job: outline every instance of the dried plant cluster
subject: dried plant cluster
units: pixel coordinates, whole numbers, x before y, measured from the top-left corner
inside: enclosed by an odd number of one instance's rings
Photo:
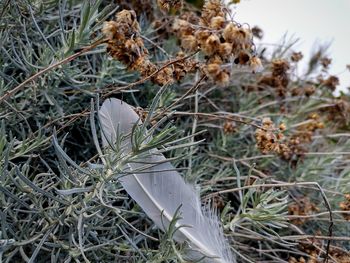
[[[148,55],[148,51],[144,46],[143,40],[140,35],[140,28],[137,20],[136,13],[132,10],[124,10],[116,14],[116,20],[107,22],[104,25],[102,31],[108,40],[107,52],[114,58],[125,64],[131,70],[136,70],[140,72],[141,76],[145,77],[152,74],[157,70],[157,66],[150,61]],[[156,83],[160,85],[164,85],[168,83],[172,80],[170,74],[171,68],[166,68],[151,79]]]
[[[183,4],[183,0],[157,0],[158,5],[161,10],[168,12],[172,9],[176,10],[180,10],[182,8]]]
[[[173,31],[181,41],[181,46],[185,51],[192,52],[200,50],[204,54],[205,62],[202,62],[202,69],[206,75],[215,82],[224,85],[230,82],[230,61],[234,59],[235,64],[244,65],[250,65],[253,71],[260,71],[262,66],[260,59],[254,55],[253,40],[253,36],[251,30],[243,27],[233,21],[227,19],[227,11],[220,0],[208,1],[204,4],[200,18],[192,13],[185,14],[175,19],[172,28]]]
[[[177,58],[185,57],[188,53],[201,52],[203,56],[203,59],[192,60],[188,59],[186,63],[177,63],[163,69],[152,78],[153,82],[160,85],[176,80],[179,81],[188,73],[193,72],[197,66],[201,68],[202,73],[215,82],[224,85],[228,84],[230,80],[230,63],[233,59],[235,64],[242,65],[249,65],[254,73],[262,70],[262,65],[260,59],[256,56],[254,47],[252,30],[244,27],[233,21],[227,19],[229,11],[226,9],[221,0],[207,1],[202,8],[201,17],[194,12],[187,11],[172,19],[172,26],[168,28],[168,34],[173,34],[180,40],[182,49]],[[142,76],[147,76],[157,71],[157,66],[150,62],[148,56],[148,52],[144,47],[142,39],[137,36],[139,33],[139,26],[135,18],[135,11],[124,10],[116,14],[116,20],[105,23],[103,30],[104,35],[109,39],[107,51],[111,56],[127,65],[129,69],[139,71]],[[169,11],[171,6],[176,10],[180,10],[182,6],[182,1],[158,1],[159,7],[163,10]],[[161,27],[168,27],[160,21],[157,21],[153,24]]]
[[[320,252],[319,250],[315,249],[315,247],[307,245],[308,244],[302,244],[300,247],[301,250],[305,252],[307,256],[293,257],[289,259],[288,263],[319,263],[318,256]],[[347,253],[341,250],[337,249],[331,249],[330,252],[331,257],[337,262],[344,263],[348,262],[349,260]]]
[[[223,229],[238,262],[327,262],[349,263],[350,189],[350,97],[348,93],[333,94],[339,83],[338,77],[330,74],[332,60],[322,45],[310,58],[307,70],[298,76],[298,69],[307,56],[294,49],[293,40],[284,40],[268,53],[265,46],[255,46],[254,40],[263,38],[263,29],[234,19],[229,5],[220,0],[78,1],[18,1],[0,1],[0,258],[0,262],[185,262],[190,246],[173,241],[176,230],[172,224],[165,232],[159,230],[121,186],[120,178],[127,175],[125,167],[144,158],[145,149],[164,153],[186,180],[196,185],[203,204],[213,206],[220,216]],[[146,139],[136,127],[132,133],[133,149],[129,155],[122,155],[122,146],[118,140],[112,149],[101,148],[101,132],[97,111],[103,100],[116,96],[133,106],[151,135]],[[141,163],[140,173],[146,168],[156,163]],[[227,1],[237,4],[241,1]]]
[[[272,62],[272,65],[271,74],[266,75],[264,76],[260,79],[258,84],[262,86],[266,85],[274,88],[275,89],[278,96],[283,97],[285,96],[289,82],[289,78],[288,71],[290,67],[288,62],[285,60],[281,59],[277,59]]]
[[[345,211],[350,211],[350,194],[345,194],[345,199],[344,197],[345,201],[340,202],[339,206],[342,211],[347,212]],[[344,213],[343,216],[345,219],[349,221],[350,219],[350,215],[346,213]]]
[[[286,125],[283,123],[280,124],[278,130],[270,118],[264,118],[262,121],[262,127],[256,130],[255,135],[257,143],[257,146],[263,154],[274,153],[279,156],[284,160],[291,162],[295,165],[301,159],[302,159],[307,151],[307,145],[313,141],[312,137],[317,130],[324,128],[324,123],[320,120],[320,116],[316,113],[311,113],[308,117],[304,124],[298,125],[295,131],[288,135],[289,136],[284,136],[283,131],[287,130],[286,129]]]
[[[285,124],[281,123],[279,128],[279,132],[276,133],[276,129],[273,123],[270,118],[264,118],[262,121],[262,128],[257,129],[256,132],[255,136],[257,141],[257,146],[261,151],[262,153],[266,154],[272,152],[280,153],[283,152],[286,147],[286,145],[279,142],[283,139],[283,134],[280,132],[286,130],[285,129]]]

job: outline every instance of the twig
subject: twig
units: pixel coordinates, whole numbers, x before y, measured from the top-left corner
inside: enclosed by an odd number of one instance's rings
[[[235,117],[226,116],[214,113],[204,113],[198,112],[200,113],[181,112],[175,112],[174,115],[194,115],[207,117],[211,117],[217,119],[215,120],[220,119],[227,120],[237,122],[248,125],[250,125],[256,128],[265,130],[264,128],[252,122],[244,121],[239,119],[233,118]]]
[[[326,240],[331,241],[331,240],[336,241],[350,241],[350,237],[346,236],[331,236],[309,235],[294,235],[286,236],[266,237],[260,237],[243,234],[235,233],[234,233],[231,235],[243,238],[245,238],[257,240],[282,240],[280,239],[287,240],[295,241],[299,240],[312,239]]]
[[[153,41],[145,36],[141,35],[141,39],[142,38],[150,43],[161,51],[166,57],[170,58],[170,56],[163,48]]]
[[[327,211],[328,209],[329,215],[329,220],[328,237],[326,238],[321,238],[323,239],[327,239],[326,252],[324,262],[327,263],[328,261],[330,244],[331,240],[335,240],[333,238],[333,225],[334,225],[332,212],[330,204],[321,186],[316,182],[297,182],[293,183],[288,183],[266,184],[261,184],[251,185],[240,187],[239,187],[232,189],[222,190],[208,195],[207,198],[210,198],[214,196],[219,194],[230,193],[252,188],[261,188],[284,187],[307,186],[311,185],[316,186],[319,190],[324,201]]]
[[[326,138],[331,138],[346,137],[350,137],[350,133],[335,133],[333,134],[317,135],[312,136],[313,139]]]
[[[328,214],[328,212],[321,212],[319,213],[307,215],[291,215],[285,216],[290,219],[300,218],[305,219],[318,217]],[[336,210],[331,212],[334,214],[350,214],[350,211],[346,211]]]
[[[204,74],[201,78],[201,81],[199,81],[199,72],[197,71],[195,75],[195,82],[198,83],[197,87],[194,92],[195,94],[195,102],[194,100],[195,107],[194,112],[197,113],[198,113],[199,102],[198,93],[199,84],[200,84],[203,79],[204,81],[205,76]],[[193,155],[194,149],[193,144],[190,148],[189,159],[189,166],[188,164],[189,172],[190,177],[192,173]],[[193,118],[192,131],[192,135],[194,135],[196,133],[197,125],[197,117]],[[192,136],[191,139],[191,143],[194,144],[194,136]],[[197,57],[198,59],[198,54]]]
[[[202,81],[206,79],[206,75],[202,75],[202,77],[197,81],[193,87],[192,87],[184,94],[178,99],[175,101],[170,105],[164,109],[163,109],[161,113],[159,113],[153,117],[153,119],[157,119],[158,117],[162,116],[174,106],[179,103],[184,99],[190,94],[197,91]]]
[[[40,76],[53,69],[59,66],[69,62],[94,48],[103,43],[107,41],[105,39],[101,39],[99,40],[98,40],[94,43],[84,48],[78,52],[74,54],[47,67],[33,75],[27,79],[11,90],[6,92],[5,93],[1,98],[0,96],[0,104],[4,101],[5,101],[10,97],[12,96],[26,87],[26,85],[30,83]]]
[[[182,61],[191,57],[197,53],[199,52],[197,51],[193,53],[184,57],[180,58],[170,61],[155,71],[151,74],[135,82],[129,84],[125,86],[119,87],[117,89],[113,90],[110,89],[115,89],[114,84],[111,84],[101,90],[101,92],[105,92],[105,90],[110,90],[112,90],[101,97],[104,98],[105,98],[113,94],[123,90],[128,89],[137,85],[141,84],[145,82],[169,66],[174,64],[180,61]]]

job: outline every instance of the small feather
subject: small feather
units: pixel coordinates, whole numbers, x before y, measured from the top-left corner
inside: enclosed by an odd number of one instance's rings
[[[134,199],[159,228],[163,229],[168,227],[179,207],[181,219],[177,220],[176,227],[181,227],[175,232],[174,239],[178,242],[189,241],[192,248],[199,251],[206,256],[211,258],[203,262],[212,262],[229,263],[236,262],[224,237],[219,220],[215,214],[208,208],[203,209],[200,200],[199,195],[192,185],[186,183],[182,177],[166,159],[163,155],[151,151],[149,155],[142,162],[158,164],[144,170],[138,175],[136,171],[145,165],[138,163],[129,163],[125,172],[132,173],[121,178],[120,182],[129,195]],[[135,123],[139,122],[139,117],[130,105],[117,99],[108,99],[103,104],[99,112],[99,116],[101,124],[103,144],[105,147],[116,142],[117,134],[124,135],[130,134]],[[128,154],[131,148],[129,140],[123,143],[126,147],[123,147],[123,154]],[[198,259],[198,253],[192,252]]]

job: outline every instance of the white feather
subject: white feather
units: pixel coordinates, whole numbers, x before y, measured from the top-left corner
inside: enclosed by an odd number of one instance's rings
[[[121,184],[128,193],[140,206],[159,228],[163,229],[168,227],[178,207],[181,217],[177,222],[176,227],[185,226],[176,231],[174,238],[177,242],[183,242],[187,240],[193,249],[199,250],[203,254],[211,258],[204,262],[212,262],[229,263],[236,262],[224,237],[219,220],[215,214],[209,208],[203,209],[198,194],[192,186],[186,183],[179,173],[175,171],[173,166],[168,162],[163,162],[167,159],[162,155],[152,153],[144,161],[151,163],[160,163],[137,174],[136,173],[125,176],[120,179]],[[99,116],[102,128],[102,137],[104,146],[109,146],[108,142],[114,143],[118,133],[124,135],[130,134],[133,126],[140,118],[133,109],[126,103],[116,99],[108,99],[103,104],[99,112]],[[131,163],[125,171],[132,172],[140,169],[144,164],[140,164]],[[129,146],[124,148],[126,152],[130,150],[130,138],[124,145]]]

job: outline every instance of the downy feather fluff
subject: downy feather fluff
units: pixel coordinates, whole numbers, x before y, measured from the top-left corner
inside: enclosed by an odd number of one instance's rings
[[[193,249],[208,257],[203,262],[231,263],[236,262],[231,252],[223,234],[219,220],[215,214],[208,208],[203,208],[200,201],[199,195],[192,185],[186,183],[179,173],[175,171],[173,166],[168,162],[163,162],[167,159],[161,154],[155,154],[152,150],[147,158],[146,156],[144,161],[151,163],[160,163],[139,173],[129,174],[120,178],[120,182],[129,195],[133,198],[160,229],[167,228],[178,208],[181,219],[177,220],[176,227],[181,227],[175,232],[174,239],[178,242],[183,242],[187,240]],[[139,121],[139,117],[130,105],[117,99],[108,99],[103,104],[99,112],[99,117],[102,130],[102,140],[104,147],[115,143],[118,134],[123,135],[130,134],[135,123]],[[125,169],[126,172],[132,172],[139,169],[145,164],[130,163]],[[130,136],[122,144],[124,145],[122,154],[128,154],[131,150]],[[188,256],[192,259],[199,256],[198,252],[193,252]]]

